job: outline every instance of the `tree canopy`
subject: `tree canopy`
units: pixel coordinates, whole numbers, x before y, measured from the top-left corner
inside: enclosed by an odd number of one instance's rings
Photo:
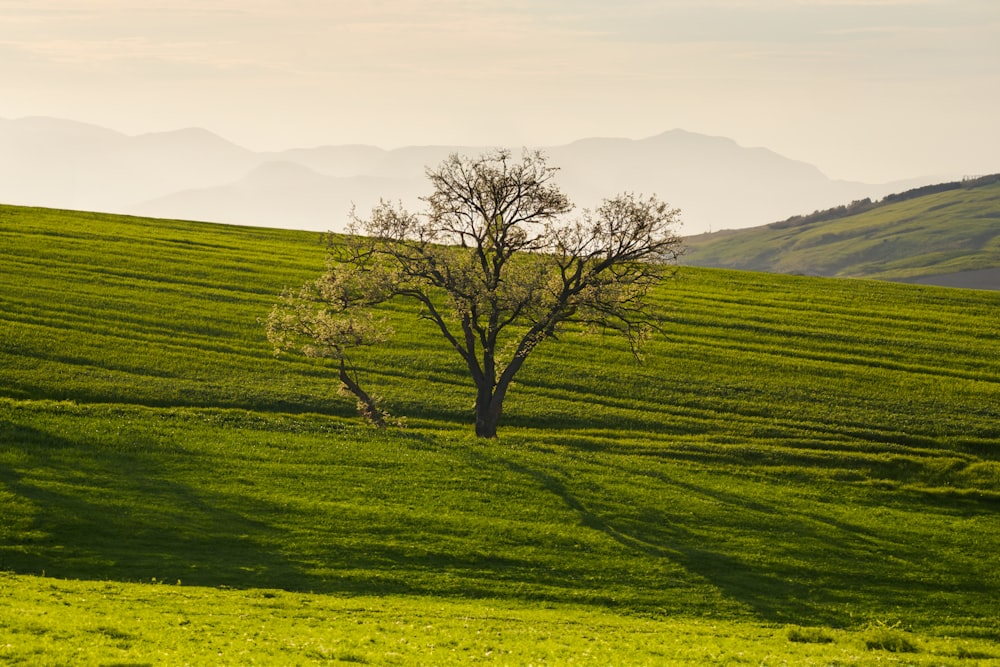
[[[396,297],[420,302],[423,317],[434,323],[448,345],[463,359],[476,390],[475,427],[478,437],[495,437],[510,383],[535,348],[569,322],[583,322],[614,328],[626,336],[636,355],[646,335],[656,328],[656,318],[646,299],[649,289],[664,279],[681,250],[681,238],[674,233],[680,213],[655,197],[625,193],[604,201],[599,207],[574,214],[572,204],[555,183],[556,170],[541,152],[524,152],[519,160],[506,150],[495,150],[476,157],[453,154],[437,167],[426,170],[432,192],[422,199],[427,209],[418,214],[383,200],[366,218],[353,214],[349,237],[331,240],[327,272],[297,295],[287,293],[272,315],[269,333],[278,347],[293,347],[318,357],[317,348],[344,362],[345,352],[352,346],[374,342],[370,306]],[[341,324],[317,326],[309,313],[321,313]],[[352,336],[353,331],[364,328],[366,335]]]

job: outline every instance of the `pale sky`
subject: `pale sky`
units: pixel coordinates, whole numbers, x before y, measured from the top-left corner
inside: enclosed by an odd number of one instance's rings
[[[878,182],[929,174],[968,175],[1000,172],[1000,2],[994,0],[39,0],[0,0],[0,117],[51,116],[91,122],[131,134],[200,126],[255,150],[363,142],[387,148],[425,144],[547,146],[592,136],[643,138],[675,128],[732,138],[744,146],[762,146],[817,166],[831,177]]]

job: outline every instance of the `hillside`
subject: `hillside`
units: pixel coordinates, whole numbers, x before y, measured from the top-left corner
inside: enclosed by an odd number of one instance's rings
[[[984,289],[1000,289],[1000,181],[995,177],[916,190],[909,195],[888,196],[880,202],[857,201],[849,207],[789,219],[762,227],[691,236],[685,262],[692,265],[823,276],[858,277]]]
[[[410,307],[386,310],[398,331],[391,344],[360,359],[360,373],[408,426],[379,433],[359,425],[350,401],[336,393],[336,370],[294,357],[275,359],[259,324],[282,288],[316,276],[324,261],[318,234],[0,206],[0,582],[0,659],[40,664],[149,662],[245,664],[253,660],[302,664],[334,659],[358,663],[636,664],[715,663],[871,664],[874,637],[904,638],[916,646],[907,664],[967,664],[967,659],[1000,659],[1000,429],[1000,343],[996,336],[997,293],[690,268],[656,294],[669,323],[636,364],[623,341],[597,332],[568,332],[532,355],[510,397],[498,442],[476,442],[470,425],[472,391],[461,364]]]

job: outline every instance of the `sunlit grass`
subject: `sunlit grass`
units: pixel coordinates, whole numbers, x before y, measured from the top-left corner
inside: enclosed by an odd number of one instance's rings
[[[986,641],[925,636],[897,628],[874,630],[822,630],[713,618],[636,618],[593,607],[527,604],[489,599],[473,601],[415,597],[350,597],[296,593],[271,589],[235,590],[193,587],[177,582],[152,581],[139,584],[70,581],[0,574],[0,580],[12,603],[0,607],[0,626],[6,631],[0,643],[0,658],[12,664],[319,664],[614,664],[647,665],[681,664],[826,665],[976,665],[1000,659],[996,645]],[[893,641],[917,648],[917,652],[897,653]]]
[[[1000,267],[1000,232],[996,223],[1000,215],[1000,183],[980,187],[957,189],[889,204],[866,212],[834,220],[796,225],[778,225],[725,232],[693,238],[688,260],[699,266],[719,266],[812,275],[868,277],[897,280]]]
[[[284,285],[297,285],[321,271],[324,251],[315,234],[0,207],[0,572],[0,658],[27,664],[261,662],[548,663],[961,664],[1000,657],[1000,514],[1000,294],[687,268],[656,295],[669,321],[636,364],[623,341],[602,332],[568,331],[536,350],[512,390],[496,443],[471,437],[472,386],[460,362],[405,305],[388,310],[397,332],[390,345],[358,356],[359,373],[409,426],[380,433],[360,425],[350,401],[336,394],[336,370],[293,357],[275,359],[259,324]],[[881,630],[885,639],[911,642],[916,654],[865,645]]]

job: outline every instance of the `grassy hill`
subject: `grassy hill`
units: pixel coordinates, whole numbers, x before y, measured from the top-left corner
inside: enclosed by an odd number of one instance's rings
[[[511,393],[499,441],[484,443],[471,436],[472,388],[459,361],[411,309],[388,310],[398,333],[391,344],[359,360],[364,378],[408,424],[380,433],[359,425],[351,402],[336,393],[336,370],[294,357],[274,359],[260,324],[281,288],[314,277],[322,268],[324,246],[310,233],[0,206],[0,660],[27,664],[263,662],[626,664],[973,664],[1000,658],[1000,319],[1000,296],[995,293],[690,268],[656,294],[671,323],[638,366],[620,339],[572,331],[535,352]]]
[[[693,265],[822,276],[855,277],[1000,290],[1000,181],[987,178],[948,189],[925,188],[914,192],[914,197],[888,197],[880,203],[858,202],[842,211],[830,211],[842,216],[834,219],[820,214],[796,218],[762,227],[720,232],[691,237],[685,262]]]

